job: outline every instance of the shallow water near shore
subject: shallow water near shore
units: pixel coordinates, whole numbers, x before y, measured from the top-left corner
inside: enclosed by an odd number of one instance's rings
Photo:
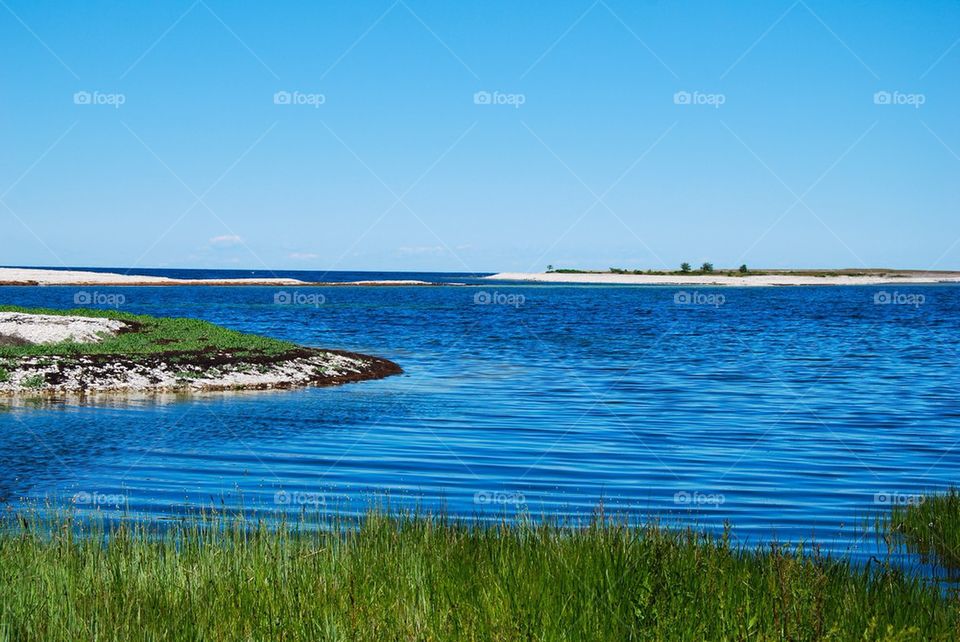
[[[363,287],[297,288],[295,298],[278,289],[256,287],[0,288],[0,304],[72,309],[81,290],[93,301],[109,301],[127,312],[200,318],[232,328],[315,346],[363,352],[397,361],[406,373],[382,380],[321,389],[179,397],[100,398],[93,400],[0,401],[0,498],[6,503],[63,502],[84,510],[122,510],[157,521],[211,505],[266,512],[328,510],[358,514],[385,498],[392,507],[442,510],[457,516],[543,515],[587,520],[601,501],[606,512],[720,529],[727,520],[741,541],[816,539],[826,550],[863,559],[882,552],[861,526],[866,518],[960,481],[960,286],[785,288],[781,289],[484,285],[467,287]]]

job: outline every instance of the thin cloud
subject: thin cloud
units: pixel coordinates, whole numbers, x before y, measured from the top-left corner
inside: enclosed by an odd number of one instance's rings
[[[216,236],[209,239],[209,245],[216,247],[232,247],[243,243],[243,239],[237,235],[222,235],[220,236]]]
[[[403,255],[414,255],[433,254],[437,255],[446,253],[446,249],[441,246],[406,246],[398,248],[398,252]]]

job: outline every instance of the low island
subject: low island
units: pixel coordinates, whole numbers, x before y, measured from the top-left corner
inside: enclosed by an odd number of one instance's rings
[[[853,286],[878,285],[910,285],[960,283],[960,272],[931,270],[900,270],[880,268],[845,269],[753,269],[743,265],[737,268],[716,268],[707,261],[698,270],[685,263],[677,271],[610,268],[606,271],[573,269],[555,269],[550,265],[545,273],[503,272],[484,277],[489,280],[543,283],[613,285],[700,286],[725,286],[748,287],[844,285]]]
[[[386,359],[337,350],[310,348],[279,340],[238,332],[196,319],[151,317],[113,311],[32,309],[0,305],[0,396],[54,394],[183,392],[284,388],[329,385],[381,378],[402,372],[398,365]]]

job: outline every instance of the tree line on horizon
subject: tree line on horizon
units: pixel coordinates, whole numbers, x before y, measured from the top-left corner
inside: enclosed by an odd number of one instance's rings
[[[618,274],[648,274],[652,275],[675,274],[711,274],[716,272],[715,268],[712,262],[704,262],[695,272],[689,262],[683,262],[680,266],[679,270],[669,272],[653,270],[632,270],[612,267],[608,268],[609,273]],[[546,273],[588,273],[593,271],[585,270],[556,268],[551,264],[546,267]],[[738,269],[739,274],[745,275],[751,272],[746,264],[742,264]],[[731,270],[727,273],[733,275]]]

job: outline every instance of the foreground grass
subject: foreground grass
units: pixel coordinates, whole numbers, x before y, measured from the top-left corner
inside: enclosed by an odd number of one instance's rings
[[[0,345],[0,359],[7,358],[13,359],[26,356],[117,355],[131,357],[180,352],[186,353],[210,350],[228,351],[238,354],[277,354],[298,348],[295,344],[230,330],[202,320],[183,318],[163,318],[112,311],[85,309],[68,310],[25,308],[13,306],[0,306],[0,312],[10,312],[119,319],[135,324],[136,331],[121,333],[97,343],[78,343],[68,342],[46,345]]]
[[[427,518],[389,518],[371,513],[357,529],[348,523],[325,533],[220,520],[174,526],[162,534],[124,526],[109,533],[77,533],[77,526],[66,521],[46,525],[17,520],[0,537],[0,638],[33,640],[132,639],[260,640],[329,639],[391,640],[772,639],[955,639],[960,633],[960,604],[927,584],[884,567],[867,570],[777,547],[749,552],[732,547],[725,538],[599,522],[581,530],[548,526],[481,526]]]
[[[903,535],[908,548],[927,558],[935,558],[944,565],[953,569],[960,569],[960,490],[953,488],[944,494],[925,497],[922,502],[894,507],[890,519],[892,529]]]

